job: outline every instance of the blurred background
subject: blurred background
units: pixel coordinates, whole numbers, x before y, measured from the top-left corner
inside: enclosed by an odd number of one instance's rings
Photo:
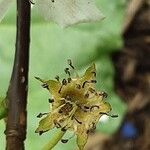
[[[39,120],[35,117],[41,112],[45,112],[49,111],[49,106],[48,102],[49,94],[46,90],[42,89],[39,83],[34,78],[35,75],[45,79],[53,79],[58,74],[62,79],[65,74],[64,69],[67,65],[67,59],[71,59],[78,71],[81,75],[92,62],[96,63],[97,75],[97,89],[108,93],[107,101],[111,103],[113,109],[111,113],[120,115],[118,118],[112,118],[105,116],[101,118],[96,130],[95,133],[91,134],[85,149],[90,150],[150,150],[150,122],[149,118],[150,114],[150,44],[150,0],[97,0],[96,3],[106,17],[101,23],[84,24],[62,29],[55,24],[47,22],[37,14],[33,7],[32,13],[31,34],[30,59],[29,85],[28,104],[28,125],[27,132],[26,149],[29,150],[41,149],[43,145],[47,143],[54,131],[47,132],[47,133],[40,136],[34,132],[37,127]],[[12,69],[15,47],[15,37],[16,33],[15,21],[15,3],[13,5],[0,25],[0,96],[5,97],[9,82]],[[73,150],[77,149],[74,137],[66,144],[62,144],[61,141],[53,150]],[[0,120],[0,150],[5,150],[5,135],[4,137],[5,123]],[[70,137],[71,132],[64,136],[66,137]]]

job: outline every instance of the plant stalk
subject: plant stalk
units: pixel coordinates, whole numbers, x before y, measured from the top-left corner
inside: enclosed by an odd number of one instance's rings
[[[54,136],[55,137],[52,137],[50,141],[41,149],[43,150],[51,150],[62,138],[65,133],[66,132],[60,131],[62,130],[57,130],[57,131]]]
[[[28,83],[28,77],[29,57],[29,53],[30,33],[30,5],[29,0],[17,0],[17,26],[16,41],[16,45],[14,63],[9,87],[7,93],[7,98],[8,114],[6,128],[6,132],[5,130],[6,136],[6,150],[23,150],[25,149],[24,145],[24,141],[26,138],[27,115],[26,106],[27,108],[27,103]]]

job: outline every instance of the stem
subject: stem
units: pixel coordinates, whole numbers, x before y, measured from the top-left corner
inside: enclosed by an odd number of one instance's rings
[[[64,132],[60,130],[58,130],[56,134],[55,132],[54,138],[53,136],[50,141],[44,146],[42,150],[51,150],[61,139],[65,133],[66,132]]]
[[[27,120],[26,118],[27,114],[26,110],[27,102],[28,82],[28,75],[29,57],[29,53],[30,33],[30,4],[28,0],[17,0],[17,27],[16,42],[16,46],[14,64],[12,73],[10,83],[7,94],[7,98],[8,114],[6,129],[6,150],[24,150],[24,141],[26,138],[26,128]]]

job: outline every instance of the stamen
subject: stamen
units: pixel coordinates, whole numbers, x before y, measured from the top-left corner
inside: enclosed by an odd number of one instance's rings
[[[74,133],[72,136],[67,139],[61,139],[61,141],[62,143],[66,143],[72,138],[76,135]]]
[[[89,98],[89,93],[87,92],[84,96],[84,98]]]
[[[62,93],[61,92],[63,85],[62,85],[59,90],[58,93]]]
[[[66,74],[70,75],[69,76],[70,78],[71,72],[70,74],[69,68],[65,68],[64,70]]]
[[[44,132],[43,131],[39,131],[39,135],[42,135]]]
[[[39,113],[37,116],[37,118],[41,118],[43,115],[47,115],[49,113]]]
[[[91,83],[97,83],[97,81],[95,80],[91,80]]]
[[[91,81],[85,81],[82,86],[82,88],[84,88],[86,83],[96,83],[98,81],[94,80],[89,80]]]
[[[63,85],[67,85],[67,80],[65,79],[63,79],[62,82]]]
[[[75,116],[71,116],[78,122],[76,123],[82,124],[82,122],[78,120]]]
[[[99,106],[95,105],[93,105],[92,107],[91,105],[90,111],[91,111],[95,108],[99,109]]]
[[[54,120],[54,125],[55,123],[56,128],[61,128],[61,125],[56,121],[58,120]]]
[[[62,130],[60,131],[66,132],[68,130],[64,127],[60,129]]]
[[[85,81],[82,86],[82,88],[84,88],[86,83],[90,83],[87,81]]]
[[[93,121],[92,124],[91,132],[95,130],[96,129],[96,125]]]
[[[100,114],[109,116],[113,118],[117,118],[118,116],[119,115],[114,115],[102,112],[100,112]]]
[[[93,71],[92,73],[94,74],[94,77],[96,77],[96,72]]]
[[[66,85],[67,85],[67,81],[68,80],[64,79],[62,80],[62,84],[58,92],[59,94],[61,91],[63,86]]]
[[[46,83],[42,84],[42,87],[47,89],[48,91],[49,89],[48,85],[49,84]]]
[[[60,79],[58,75],[54,78],[59,82],[59,78]]]
[[[68,63],[71,68],[74,69],[76,68],[72,65],[72,63],[71,59],[68,59]]]
[[[82,111],[87,112],[87,109],[89,109],[85,106],[83,107],[78,104],[77,105]],[[72,119],[73,119],[73,118],[72,117]]]
[[[29,0],[29,3],[33,5],[36,3],[31,0]]]
[[[100,94],[98,95],[103,96],[103,98],[107,98],[108,96],[109,95],[105,92],[98,93]]]
[[[77,86],[76,87],[77,89],[81,89],[81,85],[80,84],[76,84]]]
[[[54,99],[48,99],[49,104],[50,103],[53,103],[54,101]]]
[[[88,90],[92,93],[95,93],[96,92],[95,89],[94,89],[90,87]]]
[[[90,109],[90,107],[86,106],[83,107],[86,109]]]
[[[62,144],[63,143],[66,143],[70,140],[66,139],[61,139]]]
[[[46,131],[41,131],[37,132],[40,134],[38,135],[41,135],[49,130],[44,130]],[[37,133],[36,131],[35,133]]]
[[[91,125],[90,123],[91,127],[89,130],[88,129],[86,133],[88,134],[95,131],[96,129],[96,125],[93,121]]]
[[[57,112],[59,113],[63,113],[63,111],[61,109]]]
[[[68,78],[68,83],[69,83],[73,80],[71,78]]]

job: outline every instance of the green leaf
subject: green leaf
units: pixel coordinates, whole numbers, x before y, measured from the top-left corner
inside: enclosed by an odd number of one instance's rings
[[[4,98],[0,98],[0,120],[6,117],[7,116],[7,112],[6,101]]]

